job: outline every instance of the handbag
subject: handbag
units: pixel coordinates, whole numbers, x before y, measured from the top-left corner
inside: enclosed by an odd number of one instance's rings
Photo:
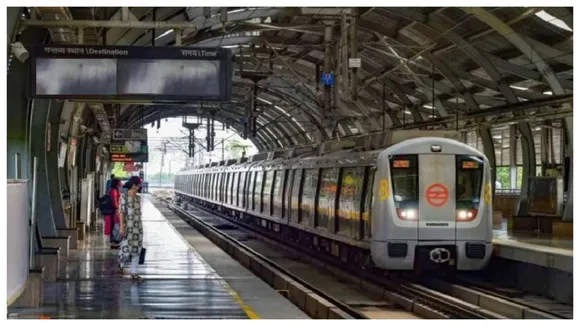
[[[139,255],[139,265],[143,265],[145,260],[146,252],[146,248],[142,248]]]
[[[121,238],[120,231],[120,225],[119,223],[115,223],[111,232],[111,242],[116,244],[120,244],[123,239]]]

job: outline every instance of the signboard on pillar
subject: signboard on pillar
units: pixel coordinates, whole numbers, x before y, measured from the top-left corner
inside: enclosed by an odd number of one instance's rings
[[[148,152],[147,129],[113,129],[113,139],[109,148],[111,162],[148,162]]]
[[[76,138],[72,138],[70,142],[70,147],[68,155],[68,158],[69,166],[72,167],[76,166],[76,156],[77,140]]]
[[[321,84],[324,86],[328,86],[332,87],[334,85],[335,81],[335,77],[333,72],[322,72],[321,75]]]
[[[63,142],[60,143],[60,144],[58,156],[58,167],[60,168],[64,168],[65,166],[67,151],[67,143]]]
[[[31,81],[30,98],[50,98],[116,100],[148,100],[181,101],[185,100],[198,101],[230,101],[231,95],[233,68],[231,50],[224,48],[158,47],[120,46],[98,46],[53,44],[35,46],[30,49],[31,67]]]
[[[361,68],[362,64],[361,58],[349,58],[348,63],[349,68]]]

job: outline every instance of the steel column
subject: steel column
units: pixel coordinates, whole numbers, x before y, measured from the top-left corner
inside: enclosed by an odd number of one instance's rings
[[[497,167],[496,162],[495,148],[493,140],[490,129],[487,127],[481,127],[477,129],[477,134],[481,137],[483,146],[483,150],[485,155],[488,159],[491,169],[491,179],[492,195],[495,195],[496,168]]]
[[[564,209],[562,220],[567,221],[573,221],[573,200],[574,202],[573,193],[574,182],[573,175],[573,118],[574,117],[570,116],[564,119],[564,125],[568,142],[568,151],[570,158],[570,162],[569,175],[565,175],[564,177],[568,178],[568,185],[567,200]]]

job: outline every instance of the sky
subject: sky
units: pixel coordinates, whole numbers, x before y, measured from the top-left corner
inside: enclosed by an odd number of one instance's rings
[[[169,139],[174,143],[167,146],[167,152],[163,169],[163,173],[174,173],[184,168],[188,157],[185,151],[188,150],[187,141],[188,130],[182,126],[182,117],[178,118],[171,118],[162,120],[159,128],[150,124],[144,127],[148,130],[149,161],[144,168],[146,173],[154,174],[161,172],[162,146],[163,141]],[[251,146],[246,149],[246,155],[249,156],[257,153],[257,150],[250,140],[245,140],[231,129],[223,130],[220,122],[215,122],[215,150],[209,154],[196,143],[196,154],[195,163],[206,164],[209,160],[216,161],[221,160],[222,155],[220,142],[222,138],[226,138],[226,144],[232,140],[237,140],[242,144]],[[196,130],[196,138],[205,146],[206,129],[205,125],[201,128]],[[197,122],[197,117],[189,117],[187,122]],[[224,152],[226,160],[230,156],[226,149]]]

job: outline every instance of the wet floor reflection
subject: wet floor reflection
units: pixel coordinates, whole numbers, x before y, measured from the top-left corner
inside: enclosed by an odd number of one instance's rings
[[[160,213],[148,200],[144,200],[144,245],[147,249],[146,264],[139,266],[139,271],[143,278],[143,283],[134,283],[129,278],[116,275],[117,251],[109,249],[107,241],[96,234],[90,234],[88,241],[90,250],[71,250],[68,258],[63,258],[58,282],[45,282],[44,293],[44,306],[40,309],[9,309],[9,318],[38,318],[42,316],[52,318],[128,318],[132,319],[145,318],[218,318],[239,319],[247,317],[226,289],[224,282],[214,270],[195,252],[191,251]]]

